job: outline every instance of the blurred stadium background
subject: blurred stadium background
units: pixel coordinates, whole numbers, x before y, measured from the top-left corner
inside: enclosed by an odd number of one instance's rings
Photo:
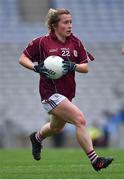
[[[44,26],[44,19],[49,8],[67,8],[72,12],[73,18],[73,31],[84,43],[87,49],[94,55],[96,60],[94,63],[90,63],[90,72],[86,75],[76,74],[77,84],[77,93],[74,102],[84,113],[87,119],[88,126],[95,145],[97,146],[114,147],[124,147],[124,140],[123,142],[124,133],[124,57],[121,53],[121,49],[124,44],[124,0],[59,0],[0,0],[0,83],[0,148],[30,147],[28,136],[32,131],[37,130],[47,121],[47,116],[40,102],[40,98],[38,90],[38,75],[21,67],[18,63],[19,56],[30,40],[36,37],[47,33],[47,27]],[[74,134],[74,127],[70,125],[67,125],[63,133],[56,137],[45,141],[46,147],[53,146],[53,145],[69,147],[78,147]]]

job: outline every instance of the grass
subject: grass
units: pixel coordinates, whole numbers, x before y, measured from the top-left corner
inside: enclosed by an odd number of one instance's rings
[[[45,149],[43,150],[42,159],[41,161],[36,161],[32,159],[31,153],[29,149],[18,149],[13,150],[0,150],[0,179],[55,179],[111,179],[115,179],[124,178],[124,170],[123,172],[124,164],[124,150],[110,149],[98,149],[97,152],[99,155],[106,156],[110,156],[114,157],[114,160],[112,164],[108,168],[103,170],[99,172],[94,171],[90,164],[89,160],[88,159],[85,154],[80,150],[82,149]]]

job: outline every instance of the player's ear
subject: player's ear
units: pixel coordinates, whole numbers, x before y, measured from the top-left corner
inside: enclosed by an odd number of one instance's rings
[[[52,25],[53,30],[56,30],[56,26],[57,25],[53,24]]]

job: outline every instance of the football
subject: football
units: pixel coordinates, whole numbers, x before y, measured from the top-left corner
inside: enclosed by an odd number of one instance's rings
[[[58,79],[63,76],[63,65],[62,61],[64,61],[61,57],[57,56],[50,56],[46,58],[44,62],[44,65],[47,69],[49,73],[50,77],[50,79]]]

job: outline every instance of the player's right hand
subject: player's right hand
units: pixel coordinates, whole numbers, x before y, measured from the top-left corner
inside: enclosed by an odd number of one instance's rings
[[[34,65],[34,66],[33,70],[37,73],[41,74],[48,78],[50,78],[49,72],[48,71],[44,65],[45,64],[37,64],[39,65]]]
[[[39,65],[34,65],[34,66],[33,70],[37,73],[41,74],[43,69],[44,64],[37,64]]]

